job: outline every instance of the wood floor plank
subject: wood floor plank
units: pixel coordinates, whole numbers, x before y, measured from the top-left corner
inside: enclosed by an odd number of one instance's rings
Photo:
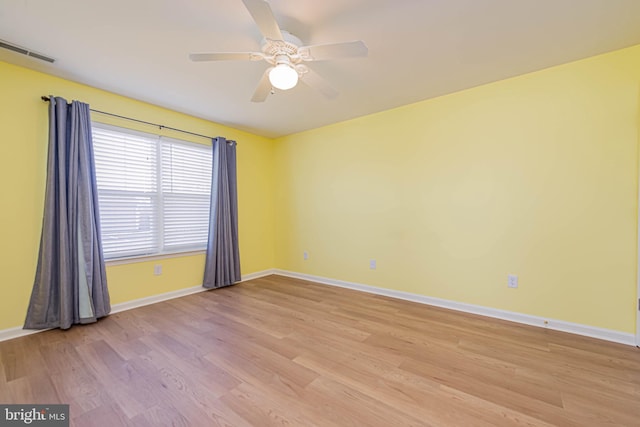
[[[78,416],[72,418],[72,424],[79,427],[93,427],[116,426],[135,426],[129,418],[124,413],[119,405],[115,404],[110,404],[97,407]]]
[[[103,406],[111,405],[113,401],[110,395],[91,371],[90,367],[85,364],[72,343],[65,341],[59,341],[49,345],[43,345],[40,350],[49,371],[45,374],[50,377],[57,394],[61,401],[58,403],[69,403],[76,414],[84,413]]]
[[[2,398],[1,402],[14,401],[18,399],[23,399],[27,396],[27,401],[32,402],[38,402],[55,403],[61,400],[50,378],[45,375],[30,375],[13,381],[6,386],[7,393],[12,395],[11,399],[6,398]]]
[[[399,367],[416,375],[429,378],[441,384],[447,390],[457,392],[459,396],[471,397],[483,401],[488,408],[498,405],[506,411],[516,413],[525,414],[529,417],[536,417],[540,423],[564,426],[573,426],[578,427],[582,425],[582,416],[573,416],[565,412],[563,408],[553,403],[548,403],[543,400],[530,396],[531,392],[524,394],[509,388],[505,388],[502,381],[496,383],[484,378],[478,378],[458,370],[454,367],[445,368],[425,361],[418,361],[411,359]]]
[[[342,415],[349,413],[352,418],[361,425],[373,425],[390,426],[394,425],[409,426],[422,426],[429,425],[422,420],[419,412],[411,413],[405,413],[394,408],[382,400],[374,398],[342,383],[326,377],[318,377],[308,388],[325,396],[325,400],[329,400],[336,410]]]
[[[193,386],[192,382],[196,378],[189,378],[177,369],[172,362],[165,359],[160,355],[152,353],[130,361],[134,369],[142,375],[151,385],[151,391],[158,399],[161,408],[172,407],[178,409],[180,414],[189,421],[191,425],[214,425],[220,418],[220,402],[208,389],[200,384]],[[138,414],[135,419],[142,417],[151,420],[158,412],[151,408],[143,414]],[[162,426],[171,424],[158,424]]]
[[[77,326],[67,331],[53,330],[0,343],[0,402],[5,403],[70,403],[72,426],[311,426],[545,426],[574,427],[611,425],[637,426],[640,415],[640,350],[636,348],[356,291],[274,275],[226,288],[200,293],[115,314],[90,325]]]
[[[295,362],[313,369],[323,377],[337,381],[373,399],[379,398],[383,402],[409,414],[420,414],[420,419],[428,425],[462,425],[472,416],[464,407],[456,406],[452,400],[444,396],[439,383],[416,376],[409,378],[412,374],[389,366],[385,371],[373,370],[353,365],[348,365],[338,362],[328,362],[325,357],[307,355],[296,358]],[[476,422],[478,426],[490,426],[495,425],[487,422]]]
[[[209,394],[219,397],[224,394],[229,390],[239,385],[240,381],[235,378],[227,371],[218,369],[214,366],[207,364],[205,360],[198,356],[190,355],[184,356],[172,351],[166,347],[154,340],[155,337],[149,337],[147,341],[154,350],[145,355],[140,357],[141,360],[152,362],[157,369],[173,371],[179,369],[177,373],[180,377],[186,378],[192,381],[195,386],[207,388]]]
[[[614,425],[637,426],[640,418],[637,399],[628,399],[622,400],[601,394],[597,399],[593,399],[594,395],[587,396],[583,393],[574,393],[569,391],[563,393],[564,406],[566,410],[574,413],[578,413],[585,419],[584,425],[596,424],[599,425]]]
[[[151,407],[159,403],[149,385],[130,365],[127,361],[123,359],[104,341],[98,341],[93,343],[77,346],[78,354],[90,369],[93,375],[99,379],[100,383],[109,394],[113,401],[118,404],[128,418],[132,418]]]
[[[243,383],[221,399],[249,422],[252,426],[314,426],[323,427],[323,423],[319,420],[314,421],[306,416],[304,409],[296,405],[289,405],[276,394],[269,392],[265,392],[260,388],[247,383]]]

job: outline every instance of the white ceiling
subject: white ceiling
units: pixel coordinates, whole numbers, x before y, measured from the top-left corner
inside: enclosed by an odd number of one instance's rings
[[[369,48],[369,58],[316,62],[309,65],[341,92],[339,98],[328,100],[302,83],[292,90],[271,95],[264,104],[249,101],[267,64],[263,62],[225,62],[193,63],[187,58],[190,52],[217,51],[260,51],[261,35],[241,0],[0,0],[0,38],[57,59],[53,66],[0,48],[0,59],[268,137],[285,135],[357,117],[640,43],[640,0],[269,0],[280,27],[298,36],[306,44],[363,40]]]

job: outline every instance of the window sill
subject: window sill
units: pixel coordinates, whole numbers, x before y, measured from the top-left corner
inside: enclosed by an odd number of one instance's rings
[[[162,254],[146,255],[127,257],[108,260],[104,261],[106,266],[115,266],[120,265],[137,263],[146,262],[165,259],[169,259],[190,256],[204,254],[207,252],[204,250],[196,250],[194,251],[177,252]]]

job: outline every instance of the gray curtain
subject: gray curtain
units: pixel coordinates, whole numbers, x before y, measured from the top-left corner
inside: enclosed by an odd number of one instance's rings
[[[73,324],[93,322],[111,312],[101,243],[97,192],[91,130],[89,105],[74,100],[70,105],[64,98],[50,96],[49,115],[49,144],[43,224],[35,279],[24,327],[25,329],[68,328]]]
[[[213,138],[213,158],[209,230],[203,286],[207,288],[217,288],[231,285],[241,280],[238,240],[237,183],[236,170],[236,141],[227,141],[224,137]]]

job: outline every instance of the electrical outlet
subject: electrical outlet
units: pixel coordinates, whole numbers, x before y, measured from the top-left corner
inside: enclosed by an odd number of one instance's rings
[[[508,287],[511,288],[518,288],[518,276],[516,275],[510,275],[512,274],[508,275]]]
[[[308,253],[309,252],[305,251],[303,253],[303,258],[304,260],[308,260]]]
[[[161,264],[158,264],[154,265],[154,275],[156,275],[157,276],[162,274],[162,266]]]
[[[371,259],[373,260],[370,260],[370,265],[369,263],[370,269],[375,270],[377,266],[377,263],[375,259]]]

